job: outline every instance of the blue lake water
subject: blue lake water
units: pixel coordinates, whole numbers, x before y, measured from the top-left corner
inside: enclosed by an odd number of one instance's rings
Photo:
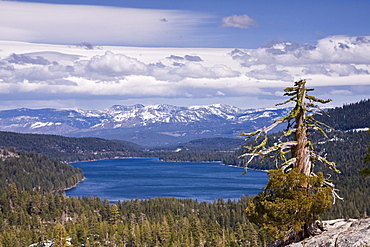
[[[212,201],[219,198],[230,199],[235,200],[240,199],[242,195],[255,195],[259,193],[266,184],[268,179],[267,174],[261,171],[248,170],[247,175],[241,176],[244,170],[240,168],[221,165],[220,163],[199,163],[177,162],[164,162],[154,158],[135,158],[131,159],[117,159],[75,163],[71,164],[83,170],[86,180],[82,182],[76,187],[65,192],[67,196],[98,196],[103,199],[105,198],[113,202],[136,198],[145,199],[156,197],[165,197],[188,198],[200,201]]]

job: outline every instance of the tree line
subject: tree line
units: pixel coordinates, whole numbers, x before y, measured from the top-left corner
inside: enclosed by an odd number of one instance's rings
[[[17,148],[1,149],[0,174],[0,246],[41,246],[49,242],[55,246],[80,245],[89,246],[265,246],[274,239],[264,230],[248,220],[245,209],[252,198],[244,197],[236,201],[219,199],[212,203],[195,201],[190,199],[156,198],[145,200],[130,200],[112,204],[107,200],[90,197],[75,198],[66,196],[59,190],[72,186],[83,178],[81,170],[43,155],[19,151],[18,147],[35,145],[33,149],[41,153],[54,148],[50,155],[60,152],[65,154],[56,157],[62,160],[70,156],[72,160],[78,158],[82,160],[93,157],[100,152],[102,157],[110,158],[118,153],[132,155],[128,149],[122,149],[118,142],[99,147],[102,139],[78,139],[78,146],[70,138],[65,142],[53,143],[52,138],[60,138],[52,136],[50,142],[41,135],[37,135],[38,141],[31,140],[35,135],[27,135],[27,142],[20,140],[25,135],[15,134],[11,138],[16,139]],[[334,181],[343,200],[337,200],[333,207],[321,216],[323,219],[359,217],[366,216],[369,211],[369,180],[361,176],[359,171],[364,165],[364,158],[370,139],[366,132],[342,130],[330,130],[326,139],[309,132],[317,152],[336,162],[338,168],[342,173],[338,175],[332,172],[330,179]],[[237,158],[243,153],[241,149],[234,152],[195,152],[188,150],[177,152],[145,152],[144,157],[160,155],[164,159],[175,159],[183,161],[222,161],[223,163],[241,166],[245,161]],[[274,169],[276,164],[264,160],[249,164],[250,168],[265,169]],[[287,141],[273,133],[268,139],[271,144]],[[317,171],[329,174],[326,169],[318,169]],[[7,138],[14,134],[2,132]],[[134,148],[135,155],[142,152]],[[350,125],[354,128],[362,128],[358,125]],[[365,115],[370,112],[366,107]]]
[[[119,140],[108,140],[99,138],[89,137],[77,138],[54,135],[32,134],[23,134],[11,132],[0,132],[0,147],[6,148],[9,147],[13,147],[17,150],[22,150],[42,154],[61,161],[72,162],[102,159],[111,159],[117,157],[149,157],[153,154],[144,151],[144,148],[130,142]]]
[[[247,220],[245,212],[245,208],[250,198],[244,197],[237,201],[219,199],[212,202],[198,202],[190,199],[156,198],[145,200],[131,200],[119,202],[113,204],[98,197],[84,197],[80,198],[66,197],[62,194],[42,193],[35,191],[19,190],[12,183],[0,193],[0,246],[29,246],[34,243],[36,247],[50,242],[57,246],[65,246],[70,243],[74,246],[225,246],[265,246],[272,240],[264,231]]]
[[[156,198],[145,200],[138,199],[112,203],[105,199],[90,197],[75,198],[65,196],[63,189],[74,185],[84,177],[81,170],[65,163],[54,160],[39,154],[22,151],[17,151],[13,148],[0,150],[0,246],[43,246],[47,244],[54,246],[203,246],[264,246],[272,240],[266,233],[247,219],[244,210],[250,198],[245,196],[236,201],[219,199],[212,202],[200,202],[189,199],[161,198]]]

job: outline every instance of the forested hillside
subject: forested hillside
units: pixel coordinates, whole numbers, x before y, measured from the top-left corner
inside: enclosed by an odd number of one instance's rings
[[[370,179],[366,179],[361,176],[359,172],[364,166],[364,157],[368,146],[370,142],[370,134],[366,131],[332,131],[327,133],[329,138],[324,137],[321,133],[316,133],[310,136],[316,151],[326,155],[327,160],[334,161],[341,173],[339,174],[332,172],[327,169],[323,169],[322,166],[316,166],[313,170],[320,171],[324,171],[324,174],[330,174],[330,178],[336,186],[338,193],[345,200],[336,200],[336,202],[324,216],[326,219],[339,218],[355,218],[365,216],[370,210]],[[266,159],[262,161],[257,160],[249,164],[251,168],[267,170],[276,168],[271,159]],[[269,142],[273,143],[278,141],[281,135],[275,134],[270,137]],[[243,150],[239,150],[238,154],[242,154]]]
[[[148,200],[134,200],[121,202],[111,205],[109,201],[98,198],[68,198],[55,190],[75,185],[83,176],[80,170],[38,154],[23,152],[22,149],[43,153],[62,160],[82,160],[100,158],[138,154],[147,155],[159,155],[163,159],[195,161],[221,161],[226,164],[243,165],[243,160],[236,157],[244,151],[240,148],[234,152],[223,150],[217,146],[224,141],[230,148],[235,141],[222,139],[197,141],[183,146],[183,150],[176,152],[143,152],[135,147],[123,146],[118,142],[113,142],[95,138],[67,138],[56,136],[30,135],[2,132],[0,136],[1,146],[12,146],[16,148],[2,149],[0,165],[0,246],[40,246],[47,243],[52,243],[56,246],[65,246],[69,243],[75,246],[264,246],[271,241],[266,232],[246,220],[245,208],[250,198],[245,196],[238,201],[228,201],[218,200],[213,203],[199,202],[188,199],[179,200],[174,198],[156,198]],[[316,151],[326,155],[327,159],[336,162],[341,174],[332,174],[331,178],[338,189],[338,193],[344,200],[337,200],[335,204],[322,218],[326,219],[358,217],[366,216],[370,209],[370,179],[361,177],[358,171],[364,167],[363,158],[370,141],[370,136],[367,132],[357,130],[369,127],[368,117],[370,113],[369,100],[330,110],[331,117],[341,119],[344,113],[340,110],[345,108],[347,121],[334,126],[335,130],[328,130],[328,139],[316,132],[310,136]],[[249,167],[260,169],[274,168],[274,164],[266,159],[262,162],[255,162]],[[272,134],[269,141],[273,143],[280,141],[280,135]],[[359,113],[364,121],[352,121]],[[204,150],[200,144],[215,145]],[[361,114],[354,108],[361,107]]]
[[[0,149],[0,190],[4,190],[10,185],[19,190],[49,192],[63,190],[75,185],[83,179],[84,177],[81,169],[73,167],[73,166],[66,163],[60,162],[38,154],[22,151],[16,151],[11,148],[9,149]]]
[[[246,244],[253,246],[263,246],[271,240],[266,233],[248,221],[244,212],[245,206],[250,198],[244,197],[237,201],[219,199],[212,203],[198,202],[190,199],[160,198],[155,198],[148,200],[133,200],[120,202],[111,205],[109,201],[99,198],[87,197],[81,198],[67,197],[59,191],[78,183],[83,177],[81,170],[69,165],[38,154],[10,149],[1,149],[0,157],[0,246],[14,246],[18,247],[31,246],[67,246],[71,244],[75,246],[240,246]]]
[[[319,121],[324,123],[337,130],[343,130],[343,131],[356,129],[361,128],[370,128],[370,99],[365,100],[355,103],[349,104],[339,107],[328,110],[328,116],[326,115],[316,116],[315,118]]]
[[[320,145],[320,150],[327,153],[327,157],[328,159],[336,162],[338,168],[341,172],[340,174],[332,173],[332,180],[336,185],[339,195],[345,200],[337,200],[336,204],[325,214],[327,218],[351,218],[365,217],[370,211],[370,178],[364,179],[359,172],[364,166],[364,156],[366,152],[366,148],[370,142],[370,133],[364,131],[360,132],[352,131],[347,132],[342,132],[343,136],[336,134],[333,138],[337,138],[339,141],[329,141]]]
[[[333,172],[325,171],[325,174],[331,174],[331,178],[339,191],[338,192],[345,200],[337,200],[333,207],[322,217],[329,218],[344,218],[365,216],[370,210],[370,178],[365,179],[358,173],[364,166],[364,157],[370,142],[370,135],[366,130],[370,125],[370,100],[368,100],[328,110],[329,117],[325,115],[317,116],[317,120],[321,121],[334,128],[327,130],[328,139],[319,132],[312,133],[310,138],[316,151],[326,156],[328,160],[335,162],[341,173],[337,174]],[[233,152],[211,152],[184,150],[177,152],[165,152],[160,154],[161,159],[166,160],[184,161],[189,159],[192,161],[222,161],[225,165],[243,166],[246,161],[237,157],[246,152],[245,148],[241,148]],[[271,169],[275,169],[275,165],[271,158],[262,160],[255,159],[249,166],[249,168],[265,170]],[[268,146],[283,140],[280,133],[269,134],[269,141]],[[243,144],[249,146],[254,139],[252,139]],[[200,151],[202,147],[197,146]]]
[[[328,110],[329,117],[325,115],[317,116],[317,120],[322,121],[334,129],[326,129],[328,139],[317,131],[310,136],[313,146],[317,152],[325,156],[329,160],[335,162],[341,173],[339,174],[324,169],[324,174],[330,174],[333,182],[338,190],[338,194],[345,200],[337,200],[336,202],[323,217],[327,219],[334,218],[354,218],[366,216],[370,210],[370,179],[366,179],[361,176],[359,172],[364,166],[364,157],[370,142],[370,134],[367,130],[370,125],[370,100],[367,100],[337,108]],[[250,168],[265,169],[271,169],[275,168],[273,163],[269,160],[265,160],[251,164]],[[279,142],[281,135],[277,134],[272,134],[269,139],[270,144]],[[313,169],[320,171],[323,169],[318,166]],[[242,154],[244,150],[239,150],[237,154]]]
[[[239,149],[244,142],[244,141],[241,137],[240,139],[232,138],[217,137],[215,138],[204,138],[195,140],[185,143],[179,145],[151,148],[151,150],[156,151],[175,151],[173,150],[180,151],[190,151],[213,152],[219,152],[236,151],[234,150]]]
[[[11,132],[0,132],[0,147],[13,147],[17,150],[22,150],[47,155],[48,157],[69,162],[119,157],[145,156],[149,154],[144,154],[140,146],[130,142],[116,140],[107,140],[99,138],[76,138],[53,135],[31,134],[23,134]]]
[[[219,200],[213,203],[197,202],[190,199],[158,198],[143,201],[135,200],[120,202],[112,205],[106,200],[102,201],[100,198],[86,197],[78,199],[61,195],[43,194],[33,191],[24,191],[16,190],[11,187],[4,191],[0,192],[0,246],[6,247],[11,246],[22,247],[31,245],[42,246],[47,243],[53,243],[53,246],[65,246],[69,243],[75,246],[207,246],[264,246],[272,240],[261,230],[247,220],[244,210],[248,202],[246,197],[236,202]]]

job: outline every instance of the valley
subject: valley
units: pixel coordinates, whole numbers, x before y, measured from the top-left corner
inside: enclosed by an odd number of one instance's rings
[[[0,146],[2,153],[0,168],[2,180],[0,198],[1,206],[0,219],[8,219],[0,222],[0,226],[7,234],[0,234],[1,243],[10,244],[12,239],[16,239],[20,245],[40,242],[39,234],[31,229],[40,229],[45,239],[55,239],[54,232],[64,229],[66,235],[70,236],[74,244],[94,245],[108,241],[129,243],[134,246],[138,243],[153,243],[153,241],[169,241],[194,245],[196,241],[205,241],[209,243],[224,242],[241,244],[245,241],[253,242],[256,247],[272,240],[264,231],[247,220],[244,210],[251,197],[242,197],[236,201],[218,199],[213,202],[200,202],[189,199],[180,199],[159,197],[146,200],[131,200],[119,201],[113,205],[106,199],[99,197],[88,197],[76,198],[64,196],[62,190],[73,186],[83,179],[83,171],[64,162],[84,161],[128,157],[157,158],[168,161],[185,161],[200,162],[219,161],[228,166],[243,166],[246,161],[237,157],[244,152],[243,146],[249,144],[242,139],[221,137],[195,139],[183,143],[153,147],[143,146],[133,142],[114,139],[109,140],[96,137],[70,137],[52,134],[19,133],[4,131],[0,133]],[[362,177],[358,171],[365,166],[363,158],[370,141],[368,131],[370,119],[370,101],[368,100],[329,110],[330,120],[336,128],[328,130],[328,138],[316,133],[310,136],[318,152],[326,153],[328,158],[336,163],[342,174],[331,174],[331,178],[344,200],[338,200],[328,211],[320,216],[324,219],[365,217],[369,211],[369,180]],[[249,164],[250,168],[263,170],[274,169],[275,165],[268,160],[260,161]],[[279,133],[272,133],[269,138],[271,143],[281,141]],[[317,116],[320,121],[327,122],[326,116]],[[51,230],[45,230],[45,221]],[[51,170],[45,170],[45,165],[50,166]],[[161,235],[165,229],[167,237]],[[228,236],[221,240],[224,233]],[[83,230],[90,226],[88,232]],[[151,239],[143,239],[144,235]],[[57,224],[62,219],[62,224]]]

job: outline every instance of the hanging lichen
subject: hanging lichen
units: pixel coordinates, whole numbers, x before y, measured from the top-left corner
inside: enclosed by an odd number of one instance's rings
[[[309,228],[321,213],[328,209],[334,200],[339,197],[331,181],[324,179],[323,173],[315,174],[313,170],[314,163],[318,162],[323,164],[333,171],[338,172],[335,163],[329,161],[315,152],[309,137],[309,131],[319,130],[326,137],[323,127],[330,127],[314,119],[313,113],[319,114],[324,113],[316,103],[327,103],[332,100],[323,100],[306,94],[314,89],[307,89],[305,80],[296,81],[293,87],[285,88],[285,96],[291,97],[286,101],[279,104],[296,103],[294,107],[287,116],[277,120],[269,126],[250,133],[241,133],[248,138],[255,137],[257,145],[244,147],[250,151],[240,157],[248,157],[245,167],[247,169],[249,163],[256,157],[275,157],[278,170],[270,170],[268,174],[270,178],[265,190],[253,199],[246,211],[249,219],[269,231],[271,235],[277,238],[301,231],[301,236],[306,237],[310,235]],[[288,124],[283,134],[288,137],[293,136],[290,141],[282,142],[267,148],[268,138],[268,132],[277,126],[284,123]]]

